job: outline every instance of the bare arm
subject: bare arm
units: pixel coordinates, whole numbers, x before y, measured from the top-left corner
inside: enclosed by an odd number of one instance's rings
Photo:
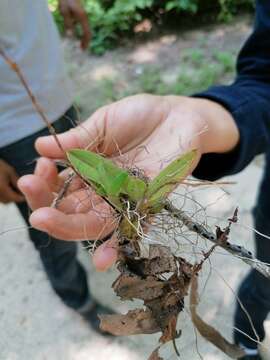
[[[91,40],[91,31],[88,17],[82,5],[80,0],[59,0],[59,9],[64,19],[64,23],[66,31],[71,31],[73,34],[75,29],[76,24],[80,24],[82,32],[81,43],[81,48],[85,50],[88,46]]]

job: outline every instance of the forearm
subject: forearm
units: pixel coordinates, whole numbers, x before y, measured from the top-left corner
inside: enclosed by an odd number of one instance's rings
[[[270,77],[269,73],[270,63],[270,1],[260,0],[256,2],[256,19],[254,31],[245,44],[239,55],[237,63],[237,76],[235,81],[232,85],[213,87],[201,93],[194,95],[194,98],[200,100],[205,99],[215,103],[224,108],[224,111],[229,113],[238,129],[238,142],[232,141],[234,144],[228,152],[219,151],[219,148],[212,147],[212,151],[207,147],[197,169],[195,170],[194,175],[200,178],[214,180],[226,175],[234,174],[240,171],[248,165],[256,155],[269,151],[270,135]],[[213,136],[217,136],[216,144],[220,139],[217,134],[222,132],[221,126],[227,126],[229,122],[224,122],[224,118],[217,113],[217,118],[208,121],[212,124],[215,122],[220,125],[212,127],[218,131],[213,132]],[[211,146],[211,140],[205,142]],[[222,140],[220,148],[224,145]],[[227,136],[226,128],[224,134]],[[225,143],[229,145],[226,139]]]
[[[81,27],[81,33],[82,31],[81,40],[81,47],[84,51],[88,47],[91,39],[91,31],[89,22],[87,14],[82,4],[81,0],[58,0],[59,10],[63,17],[65,30],[69,31],[72,35],[76,33],[75,28],[77,24]]]
[[[266,99],[270,91],[270,85],[258,85],[251,81],[245,84],[236,83],[230,86],[222,86],[210,89],[203,93],[197,95],[216,103],[229,113],[237,126],[239,137],[237,143],[227,152],[222,153],[214,149],[211,151],[205,151],[197,168],[194,173],[196,177],[209,180],[216,180],[221,177],[237,173],[244,169],[253,159],[257,155],[269,151],[270,135],[270,100]],[[220,123],[224,122],[224,118],[217,118],[213,120]],[[212,136],[218,136],[218,131]],[[213,127],[217,129],[220,127]]]

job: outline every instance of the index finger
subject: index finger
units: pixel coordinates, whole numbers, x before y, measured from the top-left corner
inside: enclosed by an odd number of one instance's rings
[[[117,223],[117,219],[110,215],[110,210],[106,204],[98,204],[95,209],[91,210],[87,213],[69,214],[65,214],[57,209],[46,207],[40,208],[32,213],[29,220],[33,227],[50,235],[58,239],[65,240],[70,240],[74,241],[94,239],[102,239],[113,231]],[[100,215],[105,212],[108,214],[104,217]]]

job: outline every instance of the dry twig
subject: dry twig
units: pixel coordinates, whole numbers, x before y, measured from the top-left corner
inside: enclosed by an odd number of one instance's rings
[[[0,47],[0,54],[3,58],[7,64],[17,75],[20,80],[30,99],[36,111],[37,111],[41,118],[48,128],[51,134],[53,135],[56,142],[60,149],[64,152],[63,148],[59,140],[56,135],[57,135],[55,130],[51,124],[48,120],[42,108],[38,102],[37,102],[36,98],[30,89],[19,67],[11,58],[7,56],[5,52]]]
[[[195,221],[183,211],[176,208],[170,202],[166,202],[164,209],[168,212],[175,218],[181,221],[189,230],[198,234],[201,238],[206,239],[210,241],[220,247],[224,249],[234,256],[239,258],[248,265],[252,268],[256,270],[269,279],[270,279],[270,267],[266,264],[263,263],[254,257],[253,254],[242,246],[232,244],[226,240],[224,241],[219,241],[218,230],[216,234],[201,224]]]

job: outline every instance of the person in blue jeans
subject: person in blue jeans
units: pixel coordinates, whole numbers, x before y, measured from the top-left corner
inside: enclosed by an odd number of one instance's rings
[[[73,242],[61,242],[33,228],[29,228],[29,235],[34,245],[39,252],[41,260],[51,283],[54,289],[67,305],[75,309],[79,308],[89,299],[89,293],[85,271],[77,260],[76,255],[77,245]],[[35,140],[40,136],[49,135],[48,129],[43,129],[16,142],[1,148],[0,149],[0,157],[3,167],[3,161],[16,171],[17,176],[33,173],[35,167],[35,163],[38,155],[34,147]],[[64,116],[57,121],[53,123],[55,130],[61,132],[69,130],[71,126],[70,119],[76,119],[75,111],[72,107]],[[11,185],[11,191],[14,191],[14,197],[17,196],[20,201],[16,203],[18,209],[26,222],[28,223],[29,213],[29,208],[22,195],[16,191],[16,184]]]
[[[192,149],[197,148],[197,160],[190,172],[195,176],[202,179],[215,180],[227,175],[235,174],[245,168],[256,155],[262,153],[266,154],[265,170],[254,214],[255,226],[258,231],[270,236],[270,89],[270,0],[256,0],[256,16],[254,30],[239,54],[237,65],[237,77],[231,85],[213,87],[192,97],[170,96],[156,96],[144,94],[131,97],[101,108],[84,123],[88,136],[83,136],[79,129],[64,133],[58,137],[65,149],[77,147],[85,148],[90,143],[95,143],[95,149],[110,157],[118,157],[120,152],[133,160],[133,165],[143,169],[147,175],[153,176],[161,171],[160,159],[175,157]],[[38,171],[19,180],[19,186],[33,211],[30,218],[31,226],[63,239],[86,239],[83,229],[87,228],[89,237],[96,238],[98,233],[102,237],[108,235],[112,229],[110,221],[105,219],[101,220],[97,213],[90,207],[87,213],[80,214],[72,212],[72,200],[61,210],[48,208],[48,199],[54,199],[49,185],[57,179],[57,175],[44,179],[45,168],[53,174],[55,170],[54,161],[41,159],[37,165]],[[270,281],[258,273],[252,270],[242,282],[238,294],[240,300],[250,315],[260,341],[265,337],[263,322],[270,310]],[[234,339],[245,351],[246,355],[242,359],[260,359],[257,347],[256,337],[245,314],[237,303],[234,319],[235,330]],[[117,257],[116,240],[111,238],[96,250],[93,259],[98,270],[105,270],[113,264]],[[40,155],[52,159],[64,156],[52,137],[37,139],[36,147]],[[270,240],[256,233],[257,258],[270,264]],[[108,204],[99,204],[100,209],[107,210]],[[44,192],[42,198],[39,196],[42,188]]]
[[[49,11],[46,0],[33,1],[29,0],[0,0],[0,50],[17,63],[26,80],[29,87],[57,132],[63,132],[71,129],[78,119],[76,112],[72,104],[72,95],[70,89],[70,85],[65,73],[60,41],[55,24]],[[49,134],[46,124],[43,123],[15,72],[10,69],[2,56],[0,56],[0,184],[0,203],[14,202],[28,225],[29,208],[17,186],[18,177],[33,172],[38,154],[35,149],[34,145],[37,138]],[[60,241],[34,228],[29,228],[30,238],[38,251],[45,270],[52,287],[66,305],[79,312],[95,330],[99,330],[97,313],[110,311],[93,299],[88,287],[86,273],[76,257],[77,247],[75,242]],[[81,48],[86,49],[89,43],[91,35],[87,16],[79,0],[59,0],[59,5],[67,27],[72,28],[77,22],[82,28]]]

